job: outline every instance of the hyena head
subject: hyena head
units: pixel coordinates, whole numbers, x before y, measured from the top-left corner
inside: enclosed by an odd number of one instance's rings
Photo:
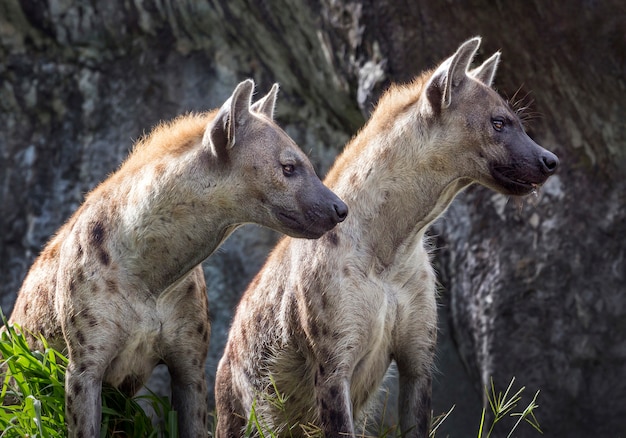
[[[429,79],[423,94],[424,103],[433,114],[438,125],[438,133],[444,141],[437,143],[453,149],[441,152],[462,166],[462,175],[502,193],[512,195],[526,195],[543,183],[556,171],[559,162],[557,156],[535,143],[526,133],[519,118],[506,101],[491,87],[501,53],[496,53],[475,69],[469,71],[469,66],[480,44],[480,38],[473,38],[462,44],[454,55],[442,63]]]
[[[206,130],[203,142],[225,167],[229,168],[235,180],[232,181],[245,213],[244,222],[252,222],[263,225],[294,237],[318,238],[346,218],[348,211],[347,205],[322,183],[309,160],[296,144],[273,120],[273,116],[278,85],[274,85],[268,94],[251,106],[251,102],[254,85],[253,80],[246,80],[238,85],[231,96],[220,109]]]

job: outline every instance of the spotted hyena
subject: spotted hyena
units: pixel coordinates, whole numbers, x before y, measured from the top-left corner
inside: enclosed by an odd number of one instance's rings
[[[272,119],[278,85],[252,106],[253,81],[243,81],[218,111],[185,116],[161,125],[136,145],[133,152],[117,171],[87,195],[83,204],[45,247],[25,278],[9,322],[44,336],[57,348],[67,347],[69,362],[66,378],[66,420],[70,436],[93,437],[99,434],[101,415],[101,386],[104,381],[132,395],[142,386],[158,363],[166,363],[172,377],[172,404],[179,414],[179,430],[182,437],[207,436],[207,389],[204,370],[210,332],[204,276],[200,264],[242,223],[258,223],[295,237],[318,238],[346,217],[348,207],[319,180],[308,158]]]
[[[554,173],[558,164],[557,157],[530,139],[511,107],[490,87],[501,55],[496,53],[475,70],[469,67],[481,40],[475,37],[461,45],[455,54],[433,71],[426,72],[409,84],[391,87],[382,97],[366,126],[352,139],[334,165],[324,182],[350,206],[350,218],[316,242],[283,238],[246,291],[237,310],[216,378],[217,437],[239,436],[253,405],[262,424],[285,435],[305,435],[299,425],[319,426],[326,437],[355,436],[355,421],[365,410],[392,361],[397,364],[399,375],[399,425],[403,436],[427,437],[431,404],[431,374],[437,334],[435,276],[424,242],[425,231],[462,189],[476,182],[507,195],[527,195]],[[288,398],[283,410],[275,407],[276,391]]]

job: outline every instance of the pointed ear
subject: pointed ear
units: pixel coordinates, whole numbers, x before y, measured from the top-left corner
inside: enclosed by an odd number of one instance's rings
[[[235,89],[231,96],[220,108],[215,117],[206,127],[203,139],[203,145],[211,149],[215,156],[220,156],[225,152],[236,144],[236,135],[239,127],[243,125],[251,116],[250,111],[250,106],[254,84],[252,80],[248,79],[240,83]]]
[[[475,37],[465,42],[457,49],[456,53],[441,64],[434,73],[427,85],[427,96],[436,112],[440,109],[449,107],[452,99],[452,95],[454,88],[458,87],[467,75],[467,71],[472,60],[481,42],[481,37]]]
[[[491,87],[493,82],[500,59],[501,53],[498,51],[484,62],[482,65],[470,71],[468,74],[478,80],[487,86]]]
[[[263,114],[272,120],[273,120],[277,94],[279,86],[276,82],[272,87],[268,94],[258,101],[252,105],[251,110],[255,112]]]

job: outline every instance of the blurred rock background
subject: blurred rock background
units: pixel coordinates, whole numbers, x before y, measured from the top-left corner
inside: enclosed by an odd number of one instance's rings
[[[484,36],[478,61],[501,49],[503,54],[495,85],[505,97],[525,98],[530,107],[529,135],[561,157],[561,169],[536,196],[518,201],[475,186],[464,192],[432,230],[441,285],[440,342],[434,388],[435,415],[457,406],[437,436],[476,436],[483,402],[483,388],[492,378],[501,389],[515,376],[517,384],[526,386],[527,399],[540,388],[538,419],[548,437],[623,436],[626,426],[626,3],[616,0],[528,1],[524,2],[392,0],[286,0],[252,2],[243,0],[0,0],[0,306],[9,315],[23,276],[46,241],[80,204],[85,193],[118,167],[136,140],[160,120],[220,106],[240,80],[252,77],[261,96],[275,81],[281,84],[277,113],[278,121],[308,154],[323,176],[339,150],[364,122],[381,92],[391,82],[406,81],[452,54],[461,42],[474,35]],[[243,290],[279,236],[259,227],[245,226],[204,264],[213,318],[211,349],[206,368],[212,382],[233,310]],[[158,370],[153,386],[164,388],[165,370]],[[518,429],[517,436],[538,436],[530,427]]]

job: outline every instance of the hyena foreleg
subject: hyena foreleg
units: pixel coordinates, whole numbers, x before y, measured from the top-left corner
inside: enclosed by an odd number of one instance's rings
[[[328,438],[331,437],[354,437],[355,433],[353,422],[352,404],[350,398],[350,383],[348,379],[335,374],[328,376],[324,365],[320,364],[315,377],[315,391],[317,410],[319,417],[321,426],[324,432],[324,436]]]
[[[399,415],[400,425],[403,437],[416,438],[425,438],[429,435],[431,416],[431,374],[419,376],[413,376],[409,377],[405,376],[400,371],[399,388],[399,402],[400,410]]]
[[[70,361],[66,373],[65,385],[66,393],[66,420],[69,437],[84,437],[83,433],[85,432],[92,437],[98,436],[100,432],[101,414],[101,400],[102,378],[85,373],[81,373],[77,370],[74,362]]]

